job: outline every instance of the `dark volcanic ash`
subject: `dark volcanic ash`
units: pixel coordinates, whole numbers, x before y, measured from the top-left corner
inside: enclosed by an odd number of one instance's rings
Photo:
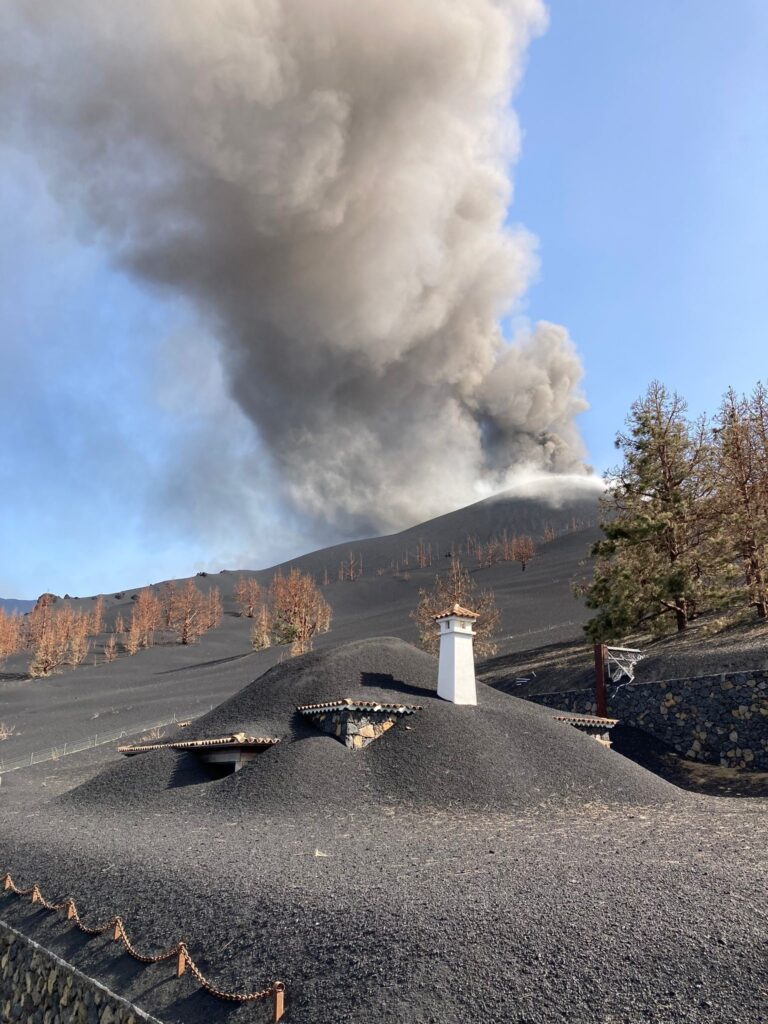
[[[508,103],[531,35],[544,27],[541,0],[293,0],[196,0],[139,4],[125,0],[7,0],[0,12],[2,128],[18,144],[37,153],[53,190],[78,223],[93,228],[119,265],[144,281],[189,299],[220,341],[231,394],[258,430],[293,502],[313,517],[346,529],[397,527],[444,511],[509,486],[520,472],[581,473],[583,451],[573,417],[586,406],[579,392],[581,364],[565,329],[544,322],[510,344],[501,337],[499,319],[515,308],[535,269],[534,240],[522,229],[505,226],[511,191],[508,169],[517,152],[519,132]]]

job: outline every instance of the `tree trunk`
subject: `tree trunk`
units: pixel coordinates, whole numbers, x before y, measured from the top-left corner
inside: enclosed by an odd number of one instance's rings
[[[675,609],[677,627],[677,631],[680,632],[684,631],[687,627],[688,623],[688,619],[686,603],[684,599],[676,601],[676,611]]]

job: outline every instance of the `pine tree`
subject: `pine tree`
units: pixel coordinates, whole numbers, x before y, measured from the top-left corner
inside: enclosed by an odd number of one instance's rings
[[[722,519],[724,548],[741,562],[749,604],[755,608],[759,618],[768,618],[768,481],[768,451],[765,444],[767,422],[765,389],[759,384],[750,399],[740,397],[730,388],[724,397],[715,431],[716,447],[718,508]]]
[[[605,537],[592,548],[597,561],[592,582],[581,589],[588,606],[599,612],[584,628],[594,640],[613,639],[644,623],[660,624],[672,617],[678,631],[683,631],[698,611],[715,596],[718,557],[711,441],[705,420],[690,424],[684,399],[654,381],[644,396],[632,404],[626,430],[617,436],[616,445],[623,455],[623,464],[608,476],[608,491],[602,502],[603,517],[601,525]]]

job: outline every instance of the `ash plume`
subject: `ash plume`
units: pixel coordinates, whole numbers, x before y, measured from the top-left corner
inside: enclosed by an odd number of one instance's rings
[[[583,473],[583,450],[573,417],[586,406],[579,390],[582,366],[565,329],[545,322],[509,342],[500,335],[499,320],[515,309],[536,268],[535,242],[524,229],[505,226],[519,133],[509,103],[531,35],[545,27],[541,0],[194,0],[138,4],[133,0],[5,0],[0,13],[0,128],[11,141],[35,153],[55,194],[82,233],[91,233],[129,274],[189,301],[218,341],[230,394],[257,429],[289,500],[317,522],[354,530],[396,528],[508,487],[519,472]]]

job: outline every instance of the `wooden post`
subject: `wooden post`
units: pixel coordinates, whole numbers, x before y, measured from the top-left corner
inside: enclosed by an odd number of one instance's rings
[[[122,924],[119,917],[114,920],[113,940],[117,941],[121,940],[122,936]]]
[[[284,983],[278,981],[274,983],[274,1015],[273,1019],[276,1023],[281,1020],[284,1014],[284,997],[285,987]]]
[[[177,965],[177,970],[176,974],[177,978],[182,976],[185,972],[187,964],[186,951],[184,944],[180,942],[178,950]]]
[[[75,903],[73,899],[69,899],[67,902],[67,919],[70,920],[74,919],[76,915],[76,908]]]
[[[595,672],[595,692],[596,714],[601,717],[607,717],[607,700],[605,680],[606,672],[606,652],[605,645],[597,642],[594,646]]]

